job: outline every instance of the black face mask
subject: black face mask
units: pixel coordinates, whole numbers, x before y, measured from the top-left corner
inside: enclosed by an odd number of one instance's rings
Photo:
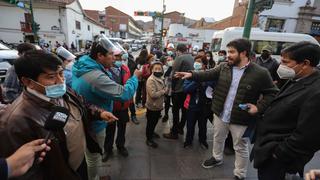
[[[266,60],[270,57],[269,53],[264,53],[264,51],[261,55],[262,59]]]
[[[153,72],[154,76],[159,77],[163,76],[163,72]]]

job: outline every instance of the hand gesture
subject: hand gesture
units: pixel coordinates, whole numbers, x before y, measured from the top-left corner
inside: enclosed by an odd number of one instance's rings
[[[101,118],[109,123],[112,122],[116,121],[117,120],[119,119],[112,114],[112,113],[105,111],[103,111],[100,115]]]
[[[9,175],[9,177],[13,177],[20,176],[27,172],[27,171],[33,164],[36,152],[38,152],[42,151],[38,160],[38,162],[44,161],[43,160],[46,154],[46,152],[50,150],[50,147],[45,144],[44,139],[38,139],[25,144],[18,149],[15,153],[6,159],[8,165],[11,171]]]
[[[176,72],[174,75],[175,78],[187,79],[192,77],[192,73],[188,72]]]
[[[142,75],[142,71],[141,71],[137,69],[134,71],[134,75],[139,79]]]
[[[248,112],[249,114],[254,115],[258,113],[258,109],[256,105],[248,103],[247,102],[248,108]]]

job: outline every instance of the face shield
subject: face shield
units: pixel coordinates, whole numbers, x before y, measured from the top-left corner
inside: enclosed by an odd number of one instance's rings
[[[66,49],[63,47],[61,46],[56,49],[56,54],[64,58],[65,60],[70,61],[74,60],[76,57],[75,55],[74,55]]]
[[[110,41],[108,37],[107,38],[104,34],[100,34],[96,41],[96,42],[106,50],[109,52],[113,52],[113,53],[118,51],[120,50],[115,44]]]

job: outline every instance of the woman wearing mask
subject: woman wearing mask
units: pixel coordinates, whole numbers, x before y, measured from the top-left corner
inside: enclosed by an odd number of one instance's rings
[[[165,93],[165,88],[163,78],[163,72],[162,63],[158,61],[154,61],[156,62],[153,62],[150,69],[151,69],[151,73],[152,73],[148,79],[146,84],[147,98],[146,105],[147,109],[146,118],[147,116],[146,137],[147,139],[146,144],[151,147],[157,149],[158,145],[153,139],[158,136],[154,131],[160,117],[160,114],[163,108],[164,97]]]
[[[61,46],[57,48],[56,51],[57,56],[63,61],[64,75],[66,83],[66,85],[69,87],[71,87],[72,83],[72,67],[76,58],[76,56],[74,55],[66,49],[63,47]]]
[[[216,64],[213,58],[212,52],[208,51],[206,53],[207,63],[208,61],[207,69],[209,69],[214,68]]]
[[[151,71],[150,66],[152,61],[154,61],[155,56],[151,54],[150,53],[147,57],[147,61],[146,62],[142,67],[142,81],[145,82],[146,82],[149,77],[150,77],[151,73]],[[142,86],[142,107],[145,108],[146,98],[146,83],[143,83]]]
[[[195,81],[185,80],[183,88],[184,88],[184,92],[188,93],[186,101],[189,101],[189,104],[185,103],[185,108],[188,108],[187,115],[187,131],[185,140],[184,145],[185,148],[192,147],[192,143],[195,130],[195,125],[198,121],[199,133],[199,142],[202,148],[208,149],[207,136],[206,137],[207,129],[207,124],[206,113],[203,112],[203,109],[205,109],[206,103],[206,98],[205,91],[208,85],[204,82],[200,83]],[[199,71],[207,69],[205,65],[207,61],[206,56],[196,56],[195,58],[194,67],[195,71]]]
[[[168,67],[166,71],[164,71],[165,85],[166,92],[165,95],[165,114],[163,118],[162,117],[162,122],[167,122],[168,120],[168,114],[170,106],[171,100],[172,88],[171,90],[172,80],[172,74],[171,76],[173,62],[173,58],[169,56],[168,58],[167,56],[167,63],[166,61],[167,67]]]

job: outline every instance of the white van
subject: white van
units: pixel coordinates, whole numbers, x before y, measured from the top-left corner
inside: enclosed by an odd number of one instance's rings
[[[257,58],[261,54],[261,50],[265,45],[269,45],[273,47],[273,53],[272,57],[273,57],[280,61],[280,54],[282,49],[289,46],[295,42],[306,41],[319,45],[317,40],[311,36],[306,34],[290,33],[269,32],[265,32],[258,28],[252,28],[250,38],[252,45],[252,50],[256,55]],[[244,27],[231,27],[224,30],[218,31],[213,34],[211,49],[216,59],[217,54],[219,50],[227,50],[226,45],[231,41],[235,39],[242,38]]]

